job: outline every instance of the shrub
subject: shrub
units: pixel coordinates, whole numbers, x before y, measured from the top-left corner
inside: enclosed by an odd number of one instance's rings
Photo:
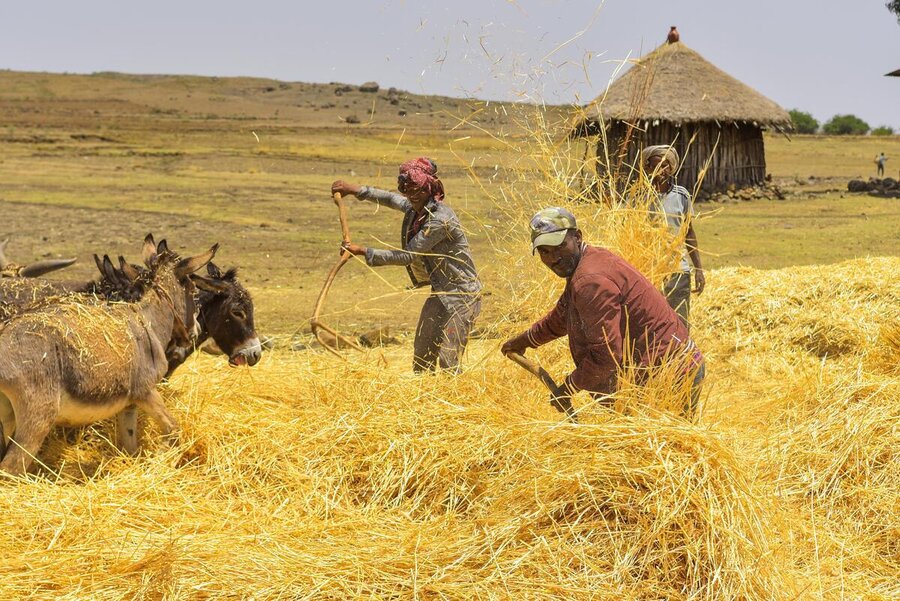
[[[866,122],[856,116],[851,114],[845,115],[836,115],[823,125],[823,130],[826,134],[833,135],[864,135],[869,132],[870,127]]]
[[[801,111],[797,109],[794,109],[789,112],[794,130],[798,133],[803,134],[816,134],[819,128],[819,122],[809,113]]]
[[[889,136],[894,135],[894,131],[891,127],[884,125],[874,128],[870,133],[875,136]]]

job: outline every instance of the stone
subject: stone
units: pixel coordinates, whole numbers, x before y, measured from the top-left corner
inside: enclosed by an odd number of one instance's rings
[[[399,338],[390,335],[390,328],[386,326],[370,330],[358,336],[358,340],[361,346],[371,348],[378,346],[383,346],[393,344],[399,344]]]
[[[849,180],[847,187],[848,192],[864,192],[868,190],[868,183],[861,180]]]

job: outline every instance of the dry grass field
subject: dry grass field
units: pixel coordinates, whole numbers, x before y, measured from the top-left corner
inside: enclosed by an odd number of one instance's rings
[[[492,228],[499,224],[489,195],[520,159],[520,146],[540,126],[523,108],[403,94],[333,93],[344,85],[287,84],[270,80],[117,75],[66,76],[0,72],[0,104],[4,118],[0,135],[0,196],[6,225],[0,235],[13,237],[9,252],[24,261],[46,255],[80,257],[71,274],[85,277],[93,272],[92,252],[134,255],[145,232],[162,232],[179,250],[221,242],[221,261],[240,266],[245,281],[259,297],[260,319],[270,333],[290,333],[303,326],[340,239],[329,184],[339,178],[391,188],[395,183],[397,165],[408,157],[427,153],[439,163],[453,207],[463,216],[487,282],[492,282]],[[898,254],[898,204],[822,190],[845,189],[847,177],[872,173],[871,157],[881,149],[900,158],[900,138],[836,140],[800,136],[790,142],[780,136],[767,139],[772,174],[801,194],[790,202],[766,201],[725,206],[707,205],[697,229],[710,266],[743,265],[768,268],[799,264],[831,263],[856,256]],[[335,294],[335,316],[357,330],[381,323],[408,329],[414,325],[420,299],[406,300],[404,270],[380,270],[376,276],[357,264],[341,276],[349,294]],[[399,216],[376,213],[370,206],[351,203],[351,226],[358,243],[397,244]],[[366,300],[396,294],[401,308],[384,311]],[[554,108],[545,121],[558,124],[568,116],[563,108]],[[350,111],[372,122],[350,125],[341,120]]]
[[[238,266],[256,301],[258,328],[277,342],[256,367],[231,369],[222,358],[198,354],[162,390],[183,431],[179,445],[166,450],[151,423],[145,424],[143,455],[129,458],[113,448],[114,424],[55,431],[39,456],[42,466],[25,479],[0,482],[0,541],[8,559],[0,564],[0,595],[9,599],[897,599],[900,568],[900,203],[843,192],[848,178],[873,174],[872,156],[881,151],[900,161],[900,138],[767,137],[770,172],[789,198],[697,207],[710,288],[695,303],[693,333],[708,359],[701,423],[692,425],[662,410],[669,395],[664,378],[643,389],[625,386],[613,412],[579,397],[580,425],[562,424],[535,379],[498,354],[500,339],[549,309],[560,284],[526,252],[525,219],[536,206],[565,200],[564,169],[552,161],[568,153],[554,133],[568,112],[392,93],[266,80],[101,74],[85,76],[0,72],[0,209],[12,259],[78,256],[70,277],[93,277],[92,252],[136,256],[148,230],[180,250],[199,251],[218,241],[222,266]],[[413,376],[409,335],[424,296],[407,290],[404,271],[347,264],[331,292],[326,319],[348,333],[390,325],[402,342],[339,359],[315,347],[292,352],[293,338],[306,345],[313,302],[338,251],[340,232],[328,189],[335,178],[392,187],[399,162],[424,153],[438,161],[450,202],[463,219],[489,292],[480,326],[461,375]],[[663,268],[648,253],[655,232],[642,230],[631,213],[581,205],[575,208],[591,239],[612,246],[656,278]],[[351,232],[360,244],[396,245],[400,218],[351,201]],[[534,354],[559,379],[571,368],[564,344],[551,344]]]

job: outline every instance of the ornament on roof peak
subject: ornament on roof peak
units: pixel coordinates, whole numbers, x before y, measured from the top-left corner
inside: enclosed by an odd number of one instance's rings
[[[678,31],[676,26],[671,26],[670,30],[667,36],[667,42],[670,44],[675,43],[680,41],[680,35]]]

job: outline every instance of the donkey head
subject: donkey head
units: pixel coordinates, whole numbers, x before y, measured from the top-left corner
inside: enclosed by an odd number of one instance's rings
[[[234,366],[243,365],[253,366],[259,361],[262,350],[259,338],[255,330],[253,303],[249,293],[236,278],[237,270],[232,268],[224,273],[214,263],[207,263],[207,277],[196,275],[191,277],[200,291],[200,316],[201,328],[211,336],[219,348],[229,356],[229,363]]]
[[[152,284],[151,272],[142,267],[129,264],[123,257],[119,255],[119,266],[115,267],[109,257],[105,255],[102,261],[98,256],[94,255],[95,262],[101,274],[101,278],[89,286],[88,291],[110,301],[136,302],[141,299]]]
[[[197,290],[190,276],[207,264],[214,256],[218,248],[217,243],[207,252],[197,256],[182,259],[175,253],[169,250],[165,240],[155,243],[152,234],[148,234],[144,241],[143,255],[145,263],[149,269],[148,279],[153,287],[170,303],[174,320],[173,331],[166,350],[170,363],[174,360],[180,364],[193,348],[200,330],[197,318],[199,310],[196,300]],[[130,266],[135,273],[141,274],[140,268]],[[124,272],[126,263],[122,262]]]

